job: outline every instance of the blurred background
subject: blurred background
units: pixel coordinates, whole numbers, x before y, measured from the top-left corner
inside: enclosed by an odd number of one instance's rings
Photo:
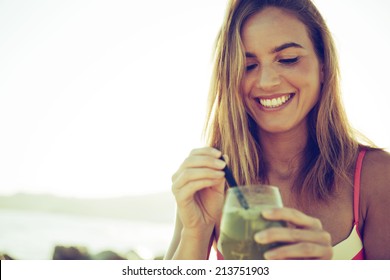
[[[213,44],[224,15],[227,0],[167,1],[91,0],[0,0],[0,252],[17,259],[88,258],[160,258],[168,246],[172,234],[175,208],[173,198],[170,192],[172,175],[191,149],[204,145],[201,138],[210,76]],[[381,147],[390,149],[389,72],[390,19],[386,14],[390,7],[390,1],[373,0],[368,4],[362,0],[346,0],[340,1],[314,0],[334,35],[340,58],[344,104],[352,125]]]

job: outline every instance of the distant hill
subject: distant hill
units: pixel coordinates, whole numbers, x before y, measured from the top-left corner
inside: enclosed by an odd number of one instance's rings
[[[134,221],[141,221],[165,223],[173,223],[174,219],[175,203],[172,193],[159,193],[154,194],[135,196],[130,196],[105,199],[84,199],[64,197],[60,197],[49,195],[21,194],[17,194],[10,196],[0,196],[0,209],[9,209],[29,211],[36,211],[79,215],[101,217],[126,219]]]

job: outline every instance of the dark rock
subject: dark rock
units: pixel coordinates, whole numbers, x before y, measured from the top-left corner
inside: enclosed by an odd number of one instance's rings
[[[14,258],[10,257],[8,254],[2,253],[0,251],[0,260],[14,260]]]
[[[84,247],[76,247],[72,246],[68,247],[62,246],[56,246],[54,250],[53,256],[53,260],[86,260],[91,259],[87,249]]]

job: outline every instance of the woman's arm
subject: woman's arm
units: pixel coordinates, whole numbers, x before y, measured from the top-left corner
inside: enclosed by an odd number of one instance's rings
[[[188,157],[184,161],[172,178],[172,191],[175,197],[177,208],[176,222],[173,239],[164,259],[207,259],[211,237],[217,220],[220,216],[222,210],[224,199],[224,172],[222,171],[226,164],[223,160],[220,160],[221,152],[211,147],[207,147],[193,150]]]
[[[168,260],[173,259],[173,257],[179,245],[181,237],[181,234],[183,226],[177,213],[176,212],[176,217],[174,231],[172,239],[169,247],[164,257],[164,259]]]
[[[183,232],[183,225],[178,214],[176,214],[176,219],[173,237],[169,247],[164,257],[165,260],[182,259],[207,259],[211,248],[211,244],[213,228],[206,230],[203,238],[196,238],[192,239]]]
[[[360,211],[361,231],[363,234],[363,241],[365,253],[367,259],[385,259],[390,260],[390,155],[383,151],[368,151],[364,160],[361,178],[361,206]]]

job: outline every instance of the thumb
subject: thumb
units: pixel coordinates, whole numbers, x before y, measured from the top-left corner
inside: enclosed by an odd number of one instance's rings
[[[223,155],[218,159],[225,161],[227,166],[228,164],[229,159],[228,155],[225,154]]]
[[[229,156],[225,154],[222,156],[222,159],[226,162],[227,166],[229,162]]]

